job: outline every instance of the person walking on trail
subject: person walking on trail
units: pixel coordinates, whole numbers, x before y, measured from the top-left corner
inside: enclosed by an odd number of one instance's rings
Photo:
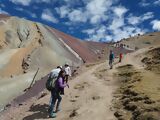
[[[109,56],[109,64],[111,70],[113,67],[114,57],[114,53],[111,49]]]
[[[119,62],[123,61],[122,60],[122,53],[120,53],[119,56]]]
[[[68,82],[69,76],[71,76],[71,69],[68,63],[67,63],[63,66],[65,67],[61,69],[64,69],[65,73],[65,76],[64,80],[67,84]],[[62,95],[66,94],[64,93],[64,89],[63,87],[60,91],[60,94]]]
[[[55,83],[55,87],[51,90],[52,99],[50,107],[50,116],[51,118],[55,118],[56,116],[56,111],[57,113],[60,109],[60,104],[62,100],[62,98],[60,94],[61,89],[66,87],[67,85],[69,87],[67,83],[64,81],[65,75],[65,71],[63,70],[62,69],[59,73],[58,77]]]
[[[57,78],[59,74],[59,73],[62,69],[62,66],[57,66],[57,68],[52,70],[51,69],[50,75],[51,73],[53,79],[53,77],[56,78]]]
[[[71,69],[68,63],[66,63],[65,66],[64,71],[65,69],[66,74],[65,79],[66,83],[68,83],[69,75],[71,78]]]
[[[57,68],[52,70],[49,75],[48,78],[51,76],[51,78],[56,79],[57,79],[58,76],[60,71],[62,70],[62,66],[57,66]],[[51,104],[52,98],[52,94],[50,98],[49,107]]]

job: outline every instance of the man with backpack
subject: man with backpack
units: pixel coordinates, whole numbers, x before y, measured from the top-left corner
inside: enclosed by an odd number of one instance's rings
[[[114,57],[114,53],[111,49],[110,52],[109,57],[109,61],[110,69],[114,68],[113,67]]]
[[[57,66],[57,68],[52,70],[48,76],[48,79],[46,83],[46,87],[50,92],[53,86],[54,88],[54,83],[56,80],[58,76],[60,71],[62,70],[62,66]],[[52,96],[51,94],[49,105],[51,105],[52,97]]]
[[[64,89],[67,85],[69,89],[69,87],[68,84],[64,81],[65,75],[65,71],[63,70],[62,69],[59,73],[59,74],[56,81],[55,80],[55,84],[54,89],[53,87],[51,91],[52,99],[51,104],[49,109],[50,109],[49,113],[50,111],[50,116],[51,118],[55,118],[56,116],[56,111],[57,113],[60,109],[60,104],[62,100],[61,93],[60,95],[62,87]],[[53,109],[56,108],[56,110]]]

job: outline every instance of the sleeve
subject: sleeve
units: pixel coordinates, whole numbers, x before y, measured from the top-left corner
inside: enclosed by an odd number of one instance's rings
[[[63,83],[63,79],[61,77],[58,79],[58,83],[59,87],[64,88],[68,85],[65,83]]]
[[[69,76],[71,76],[71,71],[70,67],[68,68]]]

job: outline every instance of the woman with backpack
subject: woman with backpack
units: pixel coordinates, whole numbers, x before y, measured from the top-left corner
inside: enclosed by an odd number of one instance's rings
[[[55,118],[56,116],[56,111],[57,113],[60,109],[60,107],[59,109],[62,98],[60,94],[61,90],[62,89],[66,87],[67,85],[69,87],[67,83],[64,81],[65,77],[65,71],[63,70],[62,69],[59,73],[59,74],[56,81],[55,82],[55,86],[51,91],[52,99],[50,107],[50,116],[51,118]],[[55,105],[56,104],[56,109],[54,112]],[[55,103],[57,102],[57,104]]]

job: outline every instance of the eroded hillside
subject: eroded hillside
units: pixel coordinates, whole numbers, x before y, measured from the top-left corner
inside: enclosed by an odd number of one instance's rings
[[[89,49],[86,43],[82,42],[78,39],[56,30],[42,24],[15,17],[12,17],[4,15],[0,15],[0,73],[0,94],[4,96],[1,100],[1,106],[9,101],[8,100],[12,99],[23,91],[27,87],[30,85],[34,75],[39,67],[39,71],[35,79],[38,80],[40,79],[50,72],[50,70],[54,68],[59,65],[64,65],[67,61],[73,69],[81,65],[85,62],[85,63],[92,62],[99,60],[94,50]],[[99,46],[100,50],[106,47],[104,45],[100,48]],[[8,90],[13,92],[7,95]]]

